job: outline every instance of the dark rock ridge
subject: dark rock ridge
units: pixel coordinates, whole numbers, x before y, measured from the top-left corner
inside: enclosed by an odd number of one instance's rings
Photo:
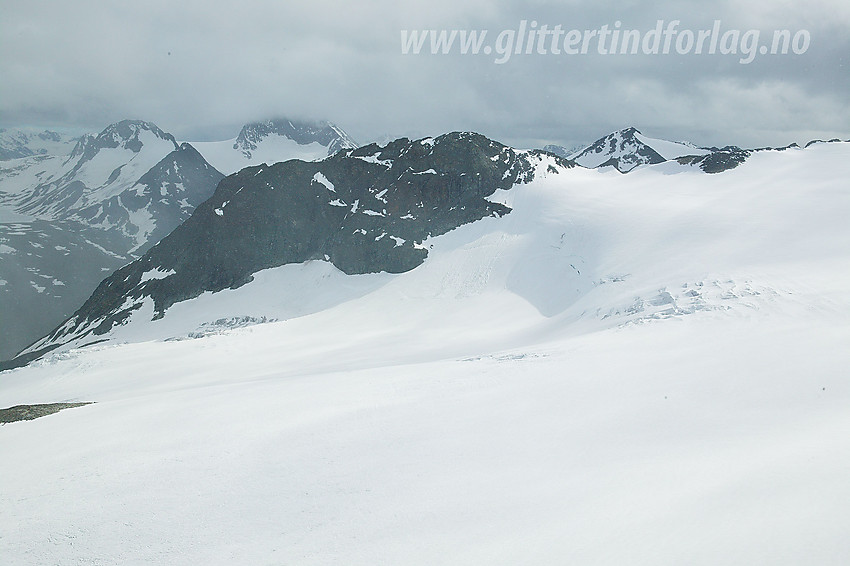
[[[319,162],[288,161],[270,166],[249,167],[223,179],[210,199],[198,206],[192,216],[141,257],[105,279],[81,308],[51,334],[31,346],[19,357],[22,363],[71,340],[93,342],[124,321],[146,301],[153,302],[154,318],[161,317],[172,304],[199,296],[203,292],[236,288],[251,281],[253,274],[263,269],[312,260],[327,260],[347,274],[408,271],[420,265],[428,255],[422,240],[489,216],[497,217],[510,213],[509,207],[487,200],[496,190],[531,181],[540,166],[552,172],[575,165],[571,162],[539,150],[518,151],[474,133],[455,133],[414,141],[403,138],[381,147],[375,144],[340,152]]]
[[[727,146],[723,148],[708,148],[712,153],[702,155],[681,157],[676,160],[679,164],[684,165],[699,166],[704,172],[712,174],[722,172],[736,167],[745,161],[748,156],[752,153],[752,150],[744,150],[736,146]]]
[[[340,150],[356,148],[356,144],[348,135],[336,126],[325,121],[315,122],[280,118],[263,122],[258,122],[245,125],[240,132],[234,144],[233,148],[241,151],[246,158],[250,159],[253,151],[257,149],[257,144],[269,135],[276,135],[291,139],[301,145],[316,143],[328,147],[328,155],[332,155]]]
[[[812,140],[807,143],[806,143],[804,147],[807,148],[811,146],[812,145],[826,143],[834,143],[841,142],[841,140],[837,138],[833,138],[829,140],[819,140],[821,139]]]
[[[711,152],[705,155],[680,157],[676,160],[679,164],[686,165],[699,166],[705,173],[718,173],[735,168],[745,161],[753,153],[765,151],[785,151],[791,149],[799,149],[799,145],[795,143],[780,147],[763,147],[752,149],[743,149],[737,146],[726,146],[722,148],[713,147],[705,148]],[[807,148],[815,144],[841,142],[837,139],[832,139],[828,141],[816,140],[808,142],[803,148]]]
[[[90,402],[75,402],[71,403],[56,403],[29,405],[20,405],[4,409],[0,409],[0,424],[4,424],[27,420],[33,420],[40,417],[56,413],[64,409],[81,407],[92,403]]]

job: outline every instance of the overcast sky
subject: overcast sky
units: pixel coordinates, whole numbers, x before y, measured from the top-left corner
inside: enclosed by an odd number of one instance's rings
[[[506,143],[524,147],[555,143],[569,146],[587,143],[613,130],[633,125],[648,135],[709,145],[775,146],[817,138],[850,138],[850,4],[846,0],[715,2],[601,2],[545,1],[519,2],[440,0],[406,2],[308,1],[175,2],[171,1],[0,1],[0,124],[67,127],[95,131],[124,118],[148,119],[183,140],[233,138],[243,123],[279,115],[333,120],[360,142],[403,136],[416,137],[456,130],[474,130]],[[594,42],[586,55],[519,54],[498,65],[495,54],[461,55],[401,54],[401,29],[489,30],[486,44],[493,44],[501,30],[518,29],[521,20],[564,29],[597,30],[605,25],[649,32],[660,21],[680,20],[677,30],[707,30],[719,19],[722,31],[759,29],[761,44],[769,44],[774,30],[806,31],[811,40],[804,54],[758,55],[748,64],[740,64],[741,54],[600,55]]]

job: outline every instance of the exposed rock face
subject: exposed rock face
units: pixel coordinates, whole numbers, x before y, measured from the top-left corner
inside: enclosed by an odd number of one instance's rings
[[[77,402],[73,403],[56,403],[29,405],[20,405],[4,409],[0,409],[0,424],[4,424],[27,420],[33,420],[40,417],[50,415],[65,409],[74,408],[91,404],[90,402]]]

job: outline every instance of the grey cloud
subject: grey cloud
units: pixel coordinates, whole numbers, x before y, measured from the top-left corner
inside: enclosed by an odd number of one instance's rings
[[[587,4],[576,2],[473,2],[441,1],[399,3],[384,1],[368,3],[252,1],[226,7],[213,2],[166,3],[66,2],[5,3],[0,28],[0,76],[4,76],[0,120],[6,125],[26,124],[102,128],[107,123],[129,117],[151,120],[185,140],[200,136],[231,137],[242,123],[279,114],[335,120],[360,141],[471,129],[514,145],[573,144],[591,141],[613,129],[633,125],[646,133],[705,144],[777,145],[819,137],[850,137],[848,53],[850,49],[850,9],[841,2],[783,3],[756,1],[739,8],[730,2],[636,2]],[[401,55],[400,29],[487,29],[492,36],[525,20],[583,30],[620,21],[623,28],[650,30],[658,19],[681,21],[680,28],[705,29],[718,18],[726,29],[760,29],[765,36],[774,29],[809,30],[812,44],[804,55],[756,57],[750,65],[739,64],[736,56],[658,55],[520,55],[499,66],[491,55]]]

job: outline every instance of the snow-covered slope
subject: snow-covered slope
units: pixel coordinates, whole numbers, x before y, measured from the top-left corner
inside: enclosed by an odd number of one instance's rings
[[[10,565],[79,562],[435,564],[845,564],[850,557],[846,541],[850,423],[848,412],[850,241],[849,143],[755,153],[737,168],[713,176],[673,160],[623,176],[579,168],[539,168],[531,181],[487,197],[512,211],[499,217],[489,216],[424,241],[429,257],[406,273],[346,275],[321,259],[260,271],[249,284],[176,303],[152,323],[153,308],[115,330],[110,343],[55,353],[29,366],[0,374],[0,406],[68,401],[97,402],[33,421],[11,423],[0,429],[0,451],[8,461],[0,487],[0,553]],[[174,274],[158,269],[146,272],[147,282],[166,281]]]
[[[311,161],[321,159],[344,149],[353,149],[358,145],[343,131],[336,125],[325,122],[314,122],[293,120],[282,118],[273,120],[248,124],[244,126],[236,138],[230,140],[211,142],[191,142],[214,167],[226,174],[234,173],[246,167],[264,164],[271,164],[292,159]]]
[[[583,167],[591,168],[613,166],[622,173],[626,173],[641,165],[655,164],[685,156],[696,156],[709,154],[710,150],[699,148],[689,144],[668,141],[645,136],[635,128],[631,127],[610,134],[598,140],[586,148],[574,154],[570,158]]]

